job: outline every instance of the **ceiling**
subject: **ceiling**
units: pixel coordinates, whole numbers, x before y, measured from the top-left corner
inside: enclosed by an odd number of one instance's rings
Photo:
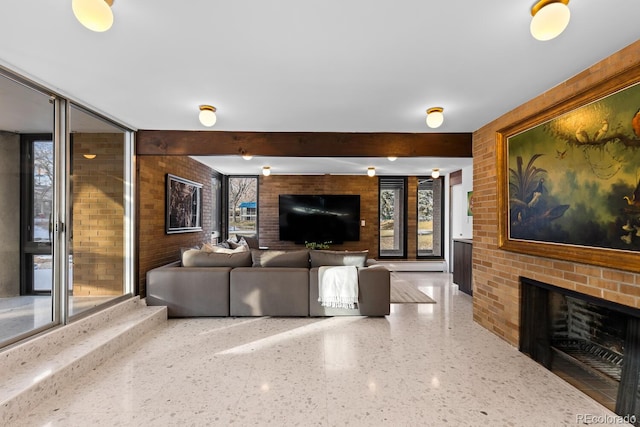
[[[394,161],[383,158],[362,157],[358,158],[348,157],[337,157],[333,158],[323,157],[275,157],[255,156],[248,161],[239,156],[194,156],[195,159],[226,175],[250,174],[255,175],[261,173],[263,166],[269,166],[273,175],[285,174],[304,175],[318,175],[331,174],[335,175],[366,174],[368,167],[375,167],[377,175],[395,176],[412,175],[430,175],[434,168],[440,169],[443,175],[472,165],[472,158],[414,157],[406,158],[399,158]]]
[[[72,15],[71,0],[23,0],[0,3],[0,64],[133,129],[205,130],[197,120],[198,104],[211,104],[218,108],[218,122],[211,131],[385,132],[471,132],[635,41],[640,37],[640,0],[571,1],[572,19],[566,31],[553,41],[539,42],[529,35],[531,1],[495,0],[471,1],[399,0],[394,2],[375,0],[313,0],[231,1],[209,0],[114,0],[115,23],[107,33],[94,33],[81,26]],[[0,88],[0,129],[20,130],[15,119],[10,123],[6,108],[19,108]],[[444,106],[446,122],[436,130],[429,130],[424,123],[426,108]]]

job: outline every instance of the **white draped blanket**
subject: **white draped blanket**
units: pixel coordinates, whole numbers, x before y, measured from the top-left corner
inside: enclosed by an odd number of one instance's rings
[[[323,307],[344,308],[353,309],[357,307],[358,297],[358,278],[357,267],[353,266],[323,266],[319,268],[318,278],[319,288],[319,296],[318,300]]]

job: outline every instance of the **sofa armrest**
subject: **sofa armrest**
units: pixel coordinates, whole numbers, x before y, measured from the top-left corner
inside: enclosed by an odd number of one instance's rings
[[[229,315],[229,299],[230,267],[181,267],[179,261],[171,264],[153,269],[147,272],[147,291],[146,304],[152,306],[167,306],[169,317],[227,316]]]

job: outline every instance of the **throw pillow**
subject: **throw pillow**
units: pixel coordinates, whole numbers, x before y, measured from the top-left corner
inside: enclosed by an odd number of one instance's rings
[[[230,238],[226,240],[225,243],[228,244],[231,249],[234,249],[238,247],[243,245],[247,245],[246,241],[244,241],[242,237],[237,240],[232,239],[234,238]]]
[[[251,236],[244,236],[243,238],[251,249],[257,249],[259,248],[259,244],[258,239],[255,235]]]
[[[245,252],[249,252],[250,250],[248,247],[244,246],[238,246],[237,248],[233,249],[228,249],[220,247],[213,247],[211,251],[211,252],[220,253],[224,253],[228,254]]]
[[[247,245],[238,245],[235,249],[231,249],[224,245],[216,245],[205,243],[200,249],[207,252],[228,253],[249,252],[250,250]]]
[[[300,268],[309,268],[309,250],[290,251],[266,250],[252,249],[251,254],[253,262],[253,267],[277,267]]]
[[[318,250],[310,250],[311,268],[323,266],[350,266],[365,267],[368,254],[368,250],[364,251],[340,251]]]
[[[193,249],[185,251],[182,257],[182,267],[250,267],[252,259],[251,257],[251,253],[247,251],[243,252],[229,253],[209,252]]]

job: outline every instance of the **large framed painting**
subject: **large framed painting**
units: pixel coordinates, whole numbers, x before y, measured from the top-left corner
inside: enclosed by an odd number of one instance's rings
[[[525,120],[499,132],[497,140],[499,175],[498,199],[500,207],[500,248],[507,250],[640,272],[640,66],[626,73],[590,89],[548,111]]]
[[[202,184],[169,174],[166,174],[166,216],[165,225],[167,234],[202,231]]]

